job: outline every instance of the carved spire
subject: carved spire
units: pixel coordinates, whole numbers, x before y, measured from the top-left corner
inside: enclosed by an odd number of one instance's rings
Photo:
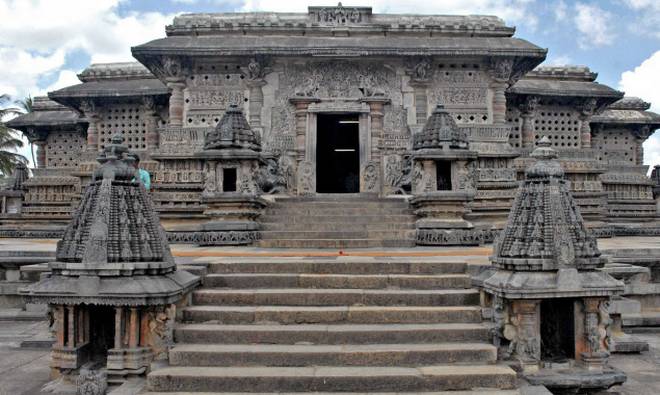
[[[55,272],[66,275],[84,274],[100,274],[110,269],[109,264],[116,263],[129,266],[109,271],[106,275],[116,275],[120,272],[124,275],[140,269],[140,263],[149,262],[149,273],[169,272],[174,270],[174,263],[163,231],[153,209],[151,201],[146,191],[137,180],[133,157],[124,145],[122,135],[115,135],[97,159],[101,166],[93,175],[93,179],[84,192],[82,200],[65,232],[63,239],[58,243],[56,256],[57,260],[51,268]],[[78,267],[75,263],[82,263],[83,267]]]
[[[509,270],[523,271],[556,270],[563,268],[592,269],[602,266],[605,262],[597,247],[596,239],[586,227],[564,177],[564,172],[558,160],[557,152],[553,149],[547,137],[543,137],[531,155],[536,161],[526,170],[525,179],[519,190],[510,213],[506,227],[502,232],[494,250],[493,263],[497,266]]]
[[[439,103],[427,121],[423,129],[418,133],[414,135],[413,149],[417,150],[422,149],[437,149],[448,148],[467,149],[469,143],[467,133],[458,126],[449,112]]]
[[[261,143],[258,134],[251,129],[242,111],[236,104],[232,104],[228,108],[213,132],[207,134],[205,138],[204,150],[219,149],[227,149],[231,148],[238,149],[248,149],[256,151],[261,151]]]

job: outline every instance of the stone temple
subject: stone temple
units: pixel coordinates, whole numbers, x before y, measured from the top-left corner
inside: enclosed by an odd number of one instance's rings
[[[621,331],[632,305],[658,307],[660,257],[618,257],[614,266],[600,250],[596,237],[660,236],[660,166],[648,178],[642,145],[660,125],[660,115],[649,111],[650,104],[596,82],[597,74],[585,66],[541,67],[548,51],[513,35],[516,30],[494,16],[401,15],[372,13],[372,8],[340,5],[308,8],[308,13],[231,13],[179,15],[166,29],[166,37],[133,47],[134,63],[93,64],[78,75],[81,82],[35,99],[34,111],[8,122],[38,146],[36,169],[18,168],[7,189],[0,191],[0,237],[60,239],[57,250],[41,279],[17,292],[29,302],[49,304],[56,336],[51,363],[53,377],[77,377],[79,393],[94,394],[141,379],[146,393],[453,393],[524,394],[520,380],[561,393],[592,393],[626,381],[626,375],[608,364],[610,352],[649,348]],[[477,246],[493,242],[493,254],[487,266],[440,259],[439,246]],[[176,265],[168,243],[205,246],[253,246],[266,248],[204,248],[203,261]],[[149,192],[136,180],[135,153],[152,178]],[[21,278],[14,262],[0,284]],[[350,257],[343,248],[378,247]],[[629,258],[648,267],[621,264]],[[336,248],[340,252],[296,249]],[[187,254],[203,249],[184,245]]]
[[[23,205],[2,212],[0,234],[17,237],[59,237],[96,165],[94,158],[119,132],[153,178],[152,198],[171,241],[206,244],[317,247],[478,244],[491,241],[506,220],[518,182],[539,139],[546,136],[556,150],[588,227],[598,235],[659,235],[656,204],[643,159],[642,143],[660,126],[660,116],[648,111],[649,104],[596,82],[597,74],[583,66],[537,67],[546,58],[546,50],[513,35],[515,30],[496,17],[373,14],[370,7],[310,7],[307,13],[236,13],[180,15],[166,29],[167,36],[132,48],[136,63],[93,64],[79,75],[80,84],[61,89],[35,101],[35,111],[9,122],[37,145],[37,167],[32,178],[24,183]],[[225,147],[228,151],[218,156],[204,154],[206,136],[221,127],[221,118],[234,105],[243,113],[250,138]],[[387,218],[353,232],[338,232],[346,218],[340,211],[310,212],[308,204],[318,198],[338,202],[350,200],[366,214]],[[373,202],[392,197],[401,202],[389,214],[378,210]],[[293,214],[307,210],[315,232],[311,235]],[[211,191],[224,202],[212,208],[204,198]],[[292,224],[284,230],[279,225],[288,218]]]

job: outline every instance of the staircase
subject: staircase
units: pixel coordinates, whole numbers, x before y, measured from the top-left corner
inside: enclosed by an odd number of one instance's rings
[[[508,367],[496,365],[496,348],[489,343],[489,328],[482,321],[478,290],[471,289],[465,263],[445,263],[393,258],[334,257],[330,258],[244,258],[231,263],[218,263],[210,265],[202,288],[194,292],[191,306],[182,309],[183,323],[178,323],[175,332],[175,345],[169,353],[169,366],[151,372],[148,377],[149,394],[230,393],[433,393],[470,394],[478,388],[488,394],[515,395],[516,374]]]
[[[261,240],[256,245],[267,248],[354,248],[377,247],[409,247],[414,246],[415,229],[414,224],[415,218],[406,201],[399,198],[379,198],[375,195],[357,194],[326,194],[312,197],[279,198],[276,202],[269,206],[259,220],[261,224]]]

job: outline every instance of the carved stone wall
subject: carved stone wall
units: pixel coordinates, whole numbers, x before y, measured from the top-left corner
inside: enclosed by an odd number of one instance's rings
[[[491,94],[488,87],[489,79],[481,64],[473,62],[438,61],[438,64],[434,65],[434,73],[430,89],[429,108],[434,108],[437,104],[441,104],[453,114],[455,121],[459,124],[491,124],[492,120],[489,111],[489,105]]]

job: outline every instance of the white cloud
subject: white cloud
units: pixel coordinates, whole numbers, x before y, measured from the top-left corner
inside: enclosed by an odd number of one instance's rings
[[[373,0],[371,1],[355,1],[350,5],[367,5],[372,7],[374,12],[387,13],[449,14],[464,15],[476,14],[495,15],[502,18],[510,24],[514,23],[525,24],[532,29],[536,28],[539,19],[529,10],[529,6],[535,0],[458,0],[412,1],[390,0]],[[308,6],[326,6],[333,3],[327,0],[244,0],[243,11],[250,11],[306,12]]]
[[[637,12],[636,18],[636,22],[628,27],[633,32],[651,36],[656,39],[660,39],[660,1],[656,0],[624,0],[625,4],[632,9]]]
[[[35,0],[31,1],[17,0],[0,0],[0,15],[8,16],[2,20],[2,33],[0,37],[0,71],[0,93],[8,93],[20,97],[41,93],[37,84],[38,80],[58,71],[65,63],[66,55],[81,50],[89,54],[93,62],[120,61],[132,60],[130,47],[165,35],[165,25],[171,22],[173,15],[164,15],[156,12],[144,13],[133,12],[126,15],[118,15],[117,6],[126,0]]]
[[[552,8],[556,21],[561,22],[565,20],[568,14],[568,7],[566,3],[562,0],[559,0]]]
[[[44,90],[44,94],[48,92],[56,90],[69,86],[81,83],[77,76],[76,71],[70,70],[60,70],[57,80],[46,88]]]
[[[660,51],[657,51],[639,65],[635,69],[622,73],[618,88],[626,93],[627,96],[637,96],[648,102],[651,102],[651,110],[655,112],[660,113],[660,81]],[[656,133],[644,143],[645,160],[645,164],[654,165],[660,164],[660,133]]]
[[[611,29],[612,24],[611,21],[613,17],[612,14],[602,9],[596,5],[580,3],[575,3],[575,11],[574,22],[577,29],[580,33],[578,40],[578,44],[581,48],[586,49],[605,46],[612,44],[616,35]]]

